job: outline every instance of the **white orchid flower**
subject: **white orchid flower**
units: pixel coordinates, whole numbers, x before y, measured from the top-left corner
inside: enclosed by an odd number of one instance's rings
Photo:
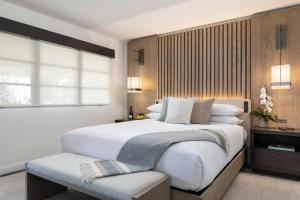
[[[272,101],[272,97],[267,94],[267,89],[264,87],[263,86],[260,90],[260,96],[259,96],[261,100],[260,99],[260,104],[264,106],[263,107],[264,112],[268,113],[272,112],[273,103]]]
[[[266,110],[268,111],[266,112],[270,112],[268,113],[272,112],[272,109],[268,107]]]
[[[265,105],[267,103],[266,100],[267,99],[262,99],[260,102],[261,105]]]
[[[267,96],[267,94],[265,93],[261,93],[260,96],[261,99],[265,99]]]
[[[260,91],[260,93],[266,93],[266,88],[264,87],[262,87]]]

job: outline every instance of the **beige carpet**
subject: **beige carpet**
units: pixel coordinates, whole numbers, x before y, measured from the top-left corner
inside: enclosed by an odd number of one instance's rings
[[[245,173],[240,173],[235,180],[225,195],[223,200],[300,200],[300,182],[282,179],[256,175]]]
[[[240,173],[222,200],[300,200],[300,182],[262,176],[245,173]],[[24,172],[0,178],[0,200],[25,200],[25,195],[24,191],[25,181]],[[75,192],[71,192],[53,197],[48,200],[93,200],[93,198],[87,197],[83,195],[79,194]]]

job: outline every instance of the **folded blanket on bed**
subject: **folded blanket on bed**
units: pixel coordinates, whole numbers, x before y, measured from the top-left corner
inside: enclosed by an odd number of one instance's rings
[[[150,133],[141,135],[134,137],[127,141],[120,151],[116,160],[104,160],[87,163],[83,163],[79,166],[82,173],[84,182],[91,183],[97,178],[131,173],[152,170],[158,162],[165,151],[171,146],[177,143],[189,141],[206,141],[213,142],[220,146],[225,152],[229,151],[228,141],[225,134],[222,130],[214,129],[199,129],[197,130],[191,130],[167,132]]]

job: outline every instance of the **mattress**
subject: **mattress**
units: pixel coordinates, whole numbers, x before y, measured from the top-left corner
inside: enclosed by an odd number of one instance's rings
[[[62,136],[61,141],[63,152],[79,154],[102,160],[115,160],[122,147],[128,140],[135,136],[148,133],[186,130],[195,129],[220,129],[225,132],[229,142],[229,150],[227,153],[215,143],[206,141],[191,141],[179,143],[172,146],[165,152],[156,166],[155,170],[163,173],[171,177],[171,185],[180,189],[194,191],[199,191],[209,185],[220,172],[243,147],[247,137],[247,133],[242,126],[227,124],[206,124],[208,125],[198,124],[185,125],[179,124],[170,124],[149,119],[146,120],[132,121],[120,123],[108,124],[86,127],[74,130],[67,133]]]

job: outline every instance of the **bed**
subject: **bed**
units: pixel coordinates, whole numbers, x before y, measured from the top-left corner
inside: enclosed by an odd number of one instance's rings
[[[168,149],[160,160],[155,169],[171,177],[171,185],[175,188],[174,195],[181,196],[182,191],[198,192],[203,190],[213,183],[220,174],[225,171],[241,152],[244,154],[243,148],[247,140],[247,132],[249,128],[249,119],[248,112],[250,104],[248,100],[217,100],[218,103],[224,103],[233,104],[245,109],[245,113],[241,117],[245,121],[243,126],[226,124],[210,124],[206,125],[194,124],[190,125],[170,124],[149,119],[144,120],[94,126],[82,128],[68,132],[61,138],[62,148],[64,152],[74,153],[99,159],[103,159],[115,160],[122,146],[131,138],[135,136],[147,133],[173,131],[195,129],[208,129],[212,128],[224,130],[229,140],[230,148],[227,154],[215,143],[203,141],[195,141],[179,143],[174,145]]]

